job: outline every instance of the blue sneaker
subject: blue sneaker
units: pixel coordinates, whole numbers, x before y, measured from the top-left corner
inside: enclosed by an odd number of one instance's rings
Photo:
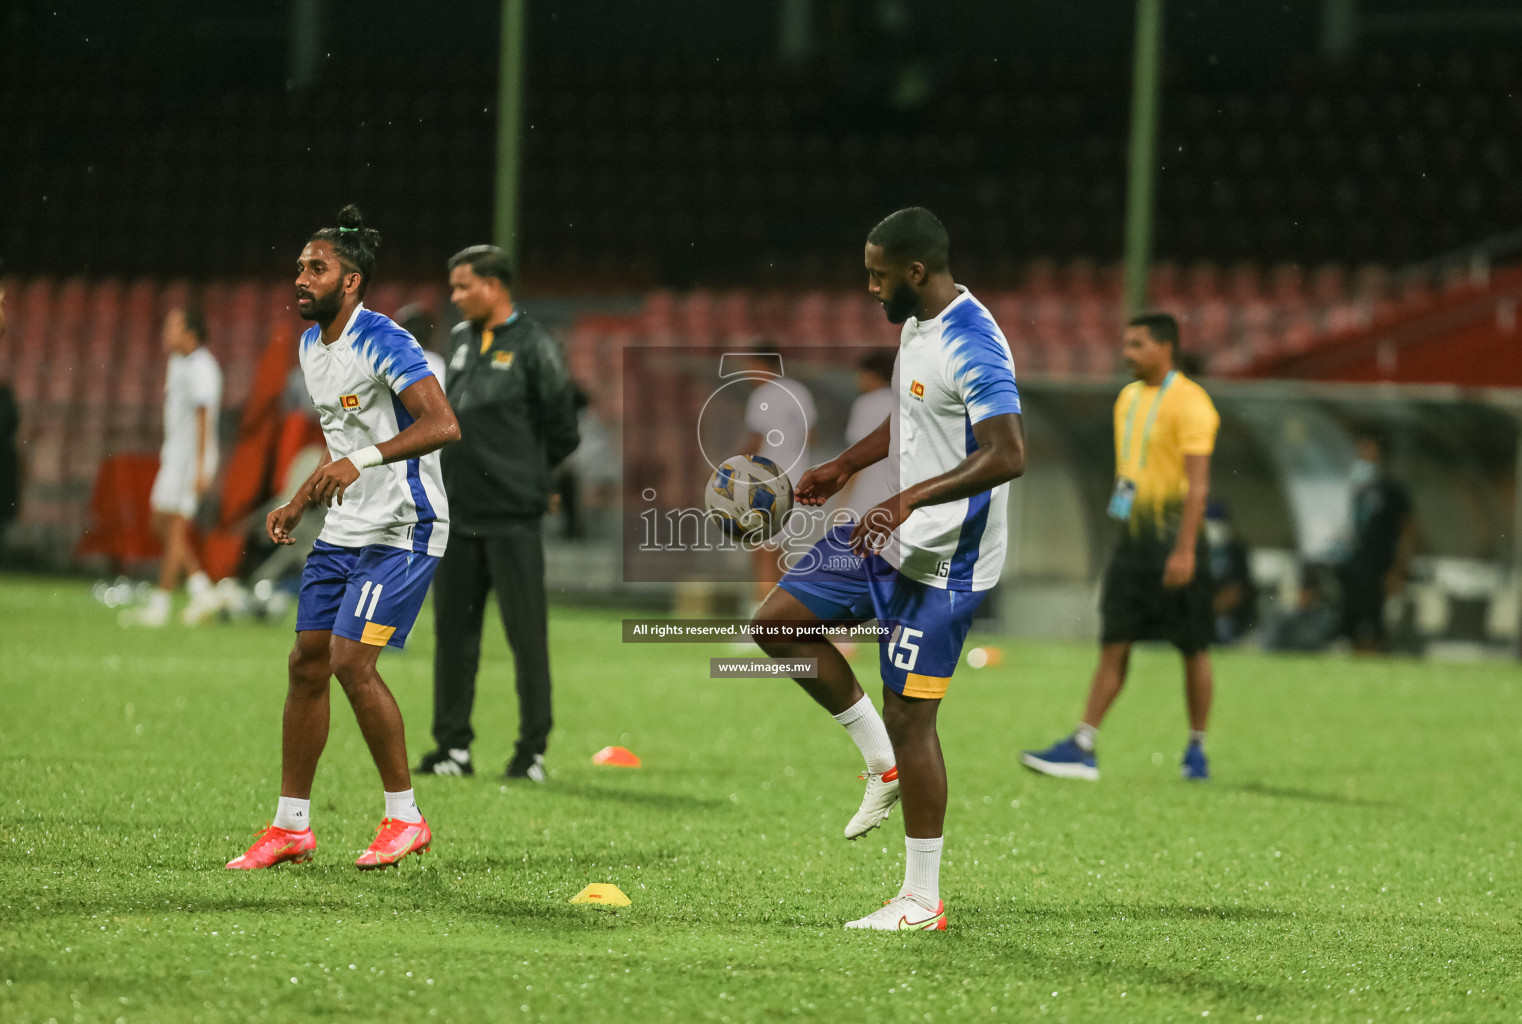
[[[1021,754],[1021,763],[1030,770],[1053,777],[1097,781],[1099,777],[1096,757],[1093,752],[1085,752],[1070,735],[1043,751],[1026,751]]]
[[[1205,781],[1210,778],[1208,762],[1201,744],[1192,742],[1187,746],[1181,762],[1181,770],[1182,778],[1187,781]]]

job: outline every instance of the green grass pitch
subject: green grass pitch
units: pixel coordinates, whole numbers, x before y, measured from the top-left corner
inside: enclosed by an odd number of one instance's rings
[[[221,868],[274,812],[288,627],[245,625],[124,632],[79,582],[0,579],[0,1021],[353,1021],[1075,1021],[1490,1021],[1522,1017],[1519,838],[1522,677],[1514,663],[1444,666],[1405,661],[1220,655],[1211,784],[1188,786],[1177,779],[1184,726],[1176,657],[1145,650],[1102,738],[1100,784],[1040,780],[1016,767],[1019,748],[1048,743],[1072,725],[1095,653],[1086,645],[1007,643],[1002,667],[958,673],[940,720],[952,785],[942,883],[952,928],[942,935],[845,933],[839,926],[893,894],[903,871],[901,816],[854,845],[839,836],[860,795],[858,756],[843,732],[788,682],[708,680],[706,647],[620,644],[616,613],[558,608],[551,623],[558,713],[546,786],[497,780],[515,731],[510,658],[490,629],[478,709],[477,779],[418,779],[419,802],[435,829],[434,851],[384,874],[352,868],[383,812],[379,783],[346,704],[335,695],[333,729],[314,793],[315,863],[248,875]],[[413,758],[429,747],[431,622],[427,611],[409,650],[380,663],[405,712]],[[587,882],[616,882],[634,901],[620,912],[568,904]],[[593,767],[588,756],[605,744],[626,744],[645,759],[638,771]]]

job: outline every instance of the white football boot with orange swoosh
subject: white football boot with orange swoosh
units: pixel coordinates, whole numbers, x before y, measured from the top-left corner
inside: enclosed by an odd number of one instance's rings
[[[867,781],[863,799],[859,809],[845,828],[844,835],[849,840],[855,840],[881,825],[900,798],[899,778],[896,766],[881,773],[866,773],[862,775]]]
[[[944,901],[937,901],[936,909],[930,910],[908,895],[900,895],[886,902],[882,908],[865,917],[845,924],[846,929],[897,931],[944,931],[947,927],[947,918]]]

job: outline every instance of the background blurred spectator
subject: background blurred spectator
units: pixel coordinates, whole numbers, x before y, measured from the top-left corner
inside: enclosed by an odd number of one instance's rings
[[[1354,486],[1352,506],[1353,543],[1351,553],[1342,568],[1344,613],[1342,629],[1358,651],[1386,650],[1385,601],[1403,592],[1410,561],[1417,540],[1410,496],[1404,485],[1388,477],[1385,440],[1373,433],[1365,433],[1356,440],[1356,457],[1348,472]]]
[[[1212,499],[1207,509],[1205,531],[1209,553],[1211,576],[1215,587],[1213,601],[1216,623],[1217,641],[1230,644],[1240,639],[1256,624],[1258,608],[1257,589],[1252,577],[1248,548],[1236,534],[1226,504],[1218,499]]]
[[[1325,650],[1337,636],[1339,624],[1336,602],[1335,578],[1322,566],[1307,565],[1301,571],[1295,606],[1287,613],[1275,617],[1264,629],[1264,648],[1271,650],[1307,652]]]

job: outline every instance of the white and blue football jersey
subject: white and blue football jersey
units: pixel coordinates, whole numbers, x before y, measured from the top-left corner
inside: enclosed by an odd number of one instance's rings
[[[977,449],[972,425],[991,416],[1022,411],[1010,346],[988,310],[959,284],[959,295],[937,317],[922,322],[912,317],[904,325],[892,383],[898,406],[890,421],[891,446],[888,461],[896,492],[952,470]],[[983,591],[997,584],[1006,555],[1008,490],[1007,482],[985,493],[915,510],[890,538],[882,555],[905,576],[928,585],[950,590]]]
[[[433,374],[416,339],[390,319],[359,305],[338,340],[324,345],[316,324],[301,336],[299,356],[309,394],[318,412],[330,454],[335,461],[361,449],[388,441],[415,421],[398,397],[406,388]],[[342,506],[335,502],[329,510],[319,539],[340,547],[386,546],[436,556],[444,554],[448,533],[448,511],[437,451],[424,456],[365,469],[345,493]]]

